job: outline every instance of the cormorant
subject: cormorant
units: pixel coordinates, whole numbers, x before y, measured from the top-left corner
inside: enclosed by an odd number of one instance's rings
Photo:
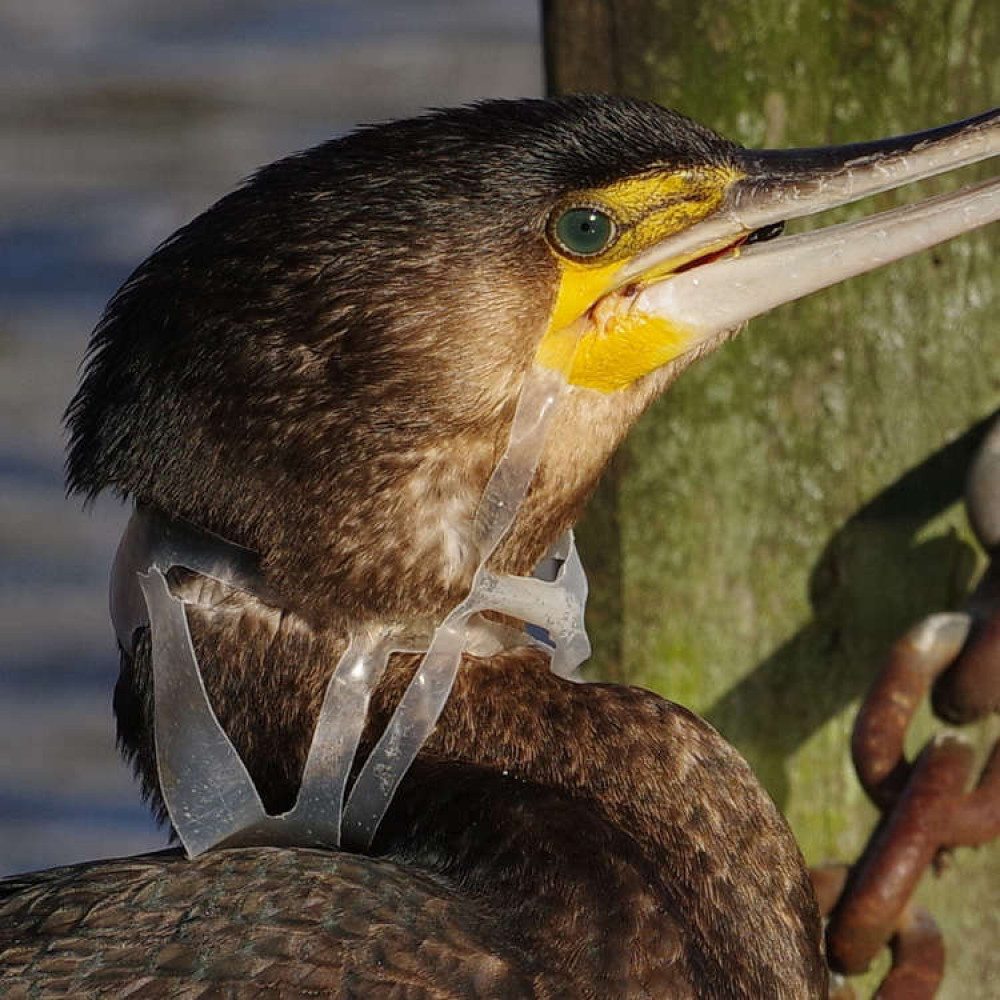
[[[640,414],[692,361],[726,341],[750,315],[997,218],[998,183],[821,233],[776,240],[782,222],[997,153],[997,113],[913,137],[835,149],[751,152],[658,105],[613,97],[579,97],[491,102],[364,129],[267,167],[166,241],[115,294],[96,330],[83,382],[70,407],[69,487],[90,497],[107,488],[134,502],[160,539],[176,529],[231,566],[227,577],[170,562],[169,591],[183,600],[207,697],[271,815],[293,807],[330,677],[350,641],[391,628],[426,638],[462,602],[486,560],[495,580],[528,574],[575,519],[611,454]],[[447,997],[822,997],[826,987],[819,916],[801,857],[786,825],[739,755],[692,713],[641,689],[572,682],[552,673],[544,647],[504,615],[484,615],[479,627],[508,630],[490,649],[467,646],[452,692],[365,853],[291,846],[227,846],[188,860],[177,851],[18,876],[0,885],[0,966],[4,995]],[[150,629],[126,613],[115,705],[120,742],[162,815],[161,781],[191,791],[156,758]],[[482,497],[510,449],[517,400],[539,371],[563,387],[542,404],[547,421],[529,462],[527,496],[499,489],[513,523],[484,547]],[[351,781],[357,780],[421,658],[395,654],[373,689]],[[185,716],[169,720],[183,744]],[[192,803],[221,794],[209,783]],[[231,567],[249,555],[246,579]]]

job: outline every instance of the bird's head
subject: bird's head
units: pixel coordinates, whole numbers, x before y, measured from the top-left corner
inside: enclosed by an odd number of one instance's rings
[[[184,600],[203,680],[216,712],[271,810],[287,808],[294,798],[331,672],[351,636],[394,623],[432,626],[464,597],[484,553],[476,511],[509,443],[522,389],[541,372],[561,386],[535,453],[530,487],[489,566],[500,572],[525,573],[574,519],[609,457],[640,413],[688,364],[732,335],[746,319],[773,306],[998,217],[1000,182],[814,235],[773,239],[783,221],[997,153],[998,114],[921,135],[862,146],[782,152],[745,150],[681,116],[651,104],[609,97],[572,98],[490,103],[369,128],[268,166],[162,244],[113,297],[95,333],[82,385],[68,411],[70,488],[91,495],[107,488],[257,553],[259,588],[233,590],[202,574],[172,574],[172,592]],[[157,789],[149,638],[128,628],[115,704],[121,740],[155,799]]]
[[[610,290],[624,263],[660,237],[706,215],[719,203],[738,147],[667,110],[638,102],[580,98],[560,101],[494,102],[370,128],[268,166],[171,238],[144,263],[112,300],[95,336],[87,374],[71,409],[70,486],[92,494],[109,487],[255,549],[288,606],[316,622],[441,612],[462,596],[478,561],[471,526],[482,490],[504,449],[524,374],[537,361],[564,365],[567,332]],[[560,420],[538,475],[538,516],[510,540],[506,564],[525,571],[569,522],[619,439],[658,386],[634,385],[662,362],[650,357],[643,373],[624,344],[603,379],[586,372],[574,392],[588,403]]]
[[[478,562],[471,526],[482,490],[505,448],[524,374],[533,366],[556,368],[566,380],[530,494],[495,560],[501,569],[525,572],[574,518],[613,450],[644,407],[692,361],[728,337],[752,314],[871,266],[864,250],[844,253],[809,245],[758,258],[740,246],[778,233],[779,222],[996,152],[996,118],[880,145],[782,153],[748,151],[658,105],[605,96],[490,103],[364,129],[267,167],[162,244],[114,296],[95,333],[85,377],[69,411],[71,488],[92,495],[108,487],[258,551],[268,582],[287,608],[315,625],[439,614],[461,597]],[[739,268],[752,259],[761,262],[749,278]]]

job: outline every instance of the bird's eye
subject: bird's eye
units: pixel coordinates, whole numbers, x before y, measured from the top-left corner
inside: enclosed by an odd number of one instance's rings
[[[617,227],[611,217],[598,209],[590,207],[576,207],[564,211],[553,219],[550,231],[559,248],[574,256],[586,257],[598,254],[609,248],[614,242],[617,236]]]

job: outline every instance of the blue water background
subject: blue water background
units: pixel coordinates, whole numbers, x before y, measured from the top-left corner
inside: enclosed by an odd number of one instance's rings
[[[192,0],[3,0],[0,4],[0,874],[164,846],[165,837],[152,823],[115,748],[110,701],[118,666],[106,609],[107,571],[125,514],[115,502],[103,499],[89,512],[63,494],[61,416],[77,380],[77,367],[103,304],[128,273],[158,242],[259,165],[343,131],[355,124],[489,96],[534,95],[543,87],[536,0],[464,0],[210,3]]]

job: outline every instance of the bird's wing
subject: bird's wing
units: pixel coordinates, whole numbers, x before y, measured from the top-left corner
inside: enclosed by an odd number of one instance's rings
[[[32,996],[33,985],[80,996],[175,997],[258,997],[409,998],[423,1000],[552,996],[551,989],[538,985],[523,956],[493,928],[480,910],[439,880],[407,871],[389,861],[321,851],[265,848],[219,851],[188,862],[173,851],[131,859],[91,863],[13,878],[0,884],[0,983],[4,997]]]

